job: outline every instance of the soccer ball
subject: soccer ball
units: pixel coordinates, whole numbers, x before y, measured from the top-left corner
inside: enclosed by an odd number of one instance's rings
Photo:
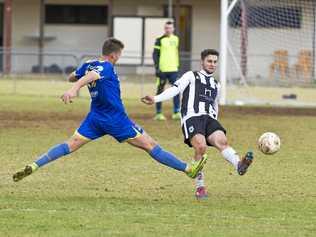
[[[259,137],[258,142],[258,148],[262,153],[267,154],[273,154],[277,152],[280,149],[281,143],[279,136],[277,134],[270,132],[266,132]]]

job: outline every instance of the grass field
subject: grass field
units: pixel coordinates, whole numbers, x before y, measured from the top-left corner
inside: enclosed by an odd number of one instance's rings
[[[11,174],[34,159],[49,147],[64,140],[73,133],[88,109],[89,101],[85,98],[78,99],[71,105],[65,106],[55,97],[48,97],[13,95],[0,95],[0,236],[173,236],[316,236],[316,162],[315,158],[316,148],[316,110],[297,110],[258,108],[224,108],[221,118],[222,123],[229,132],[228,136],[231,144],[242,153],[249,149],[254,149],[256,155],[254,165],[246,176],[240,178],[215,150],[209,148],[208,153],[210,158],[205,168],[206,177],[209,193],[209,199],[201,202],[195,200],[193,194],[193,181],[182,174],[157,164],[143,152],[130,147],[126,144],[118,144],[112,138],[106,137],[85,146],[81,150],[46,167],[35,174],[18,183],[12,183]],[[151,119],[153,109],[140,104],[137,100],[131,99],[125,101],[129,114],[166,148],[188,162],[193,152],[182,143],[182,135],[178,122],[171,121],[160,123]],[[256,151],[256,138],[265,131],[274,131],[280,135],[282,143],[281,151],[273,156],[265,156]]]
[[[227,85],[227,103],[240,105],[238,104],[268,105],[306,107],[316,107],[316,87],[312,85],[309,87],[274,87],[252,86],[239,86]],[[69,86],[64,77],[42,76],[32,77],[28,75],[20,75],[20,76],[0,78],[0,94],[10,94],[36,96],[60,96]],[[121,77],[122,97],[125,99],[138,98],[146,93],[155,93],[155,78],[148,75],[126,75]],[[294,94],[298,97],[295,99],[283,99],[282,96]],[[85,97],[89,97],[88,91],[85,89],[81,91],[81,96]]]

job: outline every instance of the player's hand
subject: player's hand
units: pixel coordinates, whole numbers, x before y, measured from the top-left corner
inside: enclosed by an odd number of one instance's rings
[[[65,104],[72,103],[72,98],[73,98],[77,95],[71,91],[66,91],[61,97],[62,100]]]
[[[142,98],[141,99],[142,102],[148,105],[151,105],[155,103],[154,96],[150,96],[148,95]]]

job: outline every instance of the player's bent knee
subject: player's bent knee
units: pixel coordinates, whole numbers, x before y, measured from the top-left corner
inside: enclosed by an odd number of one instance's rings
[[[151,141],[150,142],[150,147],[153,148],[159,144],[155,141],[153,140]]]
[[[152,138],[152,137],[147,134],[144,134],[143,137],[144,149],[149,152],[150,151],[157,145],[159,144]]]
[[[144,148],[144,150],[146,150],[148,152],[150,152],[154,147],[158,145],[158,143],[157,143],[153,140],[148,141],[145,145]]]
[[[149,141],[145,141],[147,142],[142,143],[140,147],[141,148],[147,152],[149,152],[147,153],[151,152],[151,150],[158,144],[153,143]]]
[[[157,144],[149,135],[145,134],[129,141],[130,144],[134,146],[142,149],[148,152],[150,152]]]
[[[207,146],[205,145],[207,144],[200,143],[194,146],[195,150],[197,153],[202,155],[206,153]]]
[[[69,150],[72,152],[77,151],[75,150],[79,149],[80,145],[77,143],[73,141],[67,143],[69,147]]]
[[[223,150],[227,148],[228,146],[228,142],[226,137],[218,139],[215,141],[215,146],[220,150],[222,151]]]
[[[68,144],[70,152],[73,152],[78,149],[78,146],[72,141],[67,141],[69,142],[65,142]]]
[[[90,141],[86,140],[85,140],[76,136],[74,136],[66,142],[68,144],[70,152],[74,152],[75,151],[88,142]]]

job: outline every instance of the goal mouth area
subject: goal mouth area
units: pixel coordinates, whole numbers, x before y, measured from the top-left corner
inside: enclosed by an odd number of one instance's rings
[[[221,99],[222,104],[255,104],[262,105],[269,104],[281,106],[316,106],[315,98],[313,95],[316,91],[316,62],[315,57],[316,39],[316,2],[305,0],[268,0],[264,1],[252,0],[223,0],[222,4],[221,45],[222,54],[220,68],[220,74],[224,92]]]

